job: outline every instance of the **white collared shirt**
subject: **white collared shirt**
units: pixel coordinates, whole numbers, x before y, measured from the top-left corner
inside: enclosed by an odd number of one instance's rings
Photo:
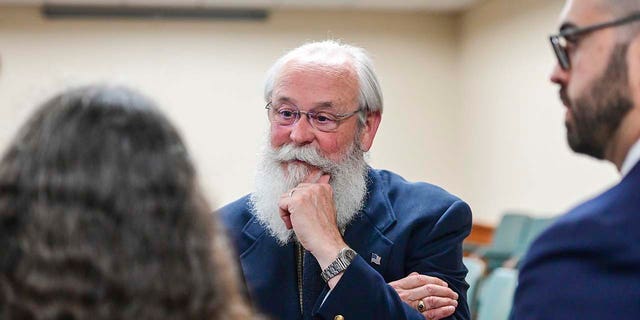
[[[624,178],[640,159],[640,140],[639,140],[634,143],[634,144],[629,150],[621,167],[620,172]]]

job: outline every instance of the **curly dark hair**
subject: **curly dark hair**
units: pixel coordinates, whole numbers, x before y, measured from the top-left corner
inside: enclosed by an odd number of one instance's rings
[[[179,134],[151,101],[139,94],[123,87],[89,86],[67,91],[45,102],[20,131],[0,161],[0,296],[0,319],[245,319],[252,316],[238,290],[237,273],[216,223],[198,188],[192,163]]]

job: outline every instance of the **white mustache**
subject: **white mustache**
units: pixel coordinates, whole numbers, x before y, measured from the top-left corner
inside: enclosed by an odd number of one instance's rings
[[[311,146],[295,146],[291,144],[287,144],[276,150],[275,157],[276,160],[282,162],[294,161],[295,160],[302,161],[318,168],[327,173],[335,173],[338,168],[337,164],[321,155],[317,149]]]

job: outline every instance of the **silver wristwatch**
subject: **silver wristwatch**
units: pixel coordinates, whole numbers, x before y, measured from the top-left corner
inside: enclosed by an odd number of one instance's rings
[[[337,258],[325,269],[322,271],[321,276],[326,283],[332,278],[347,269],[357,254],[355,251],[348,247],[343,247],[340,251]]]

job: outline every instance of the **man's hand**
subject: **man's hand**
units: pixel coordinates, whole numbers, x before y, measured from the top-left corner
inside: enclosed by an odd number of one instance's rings
[[[449,288],[447,283],[440,279],[423,275],[414,272],[406,277],[388,284],[395,289],[402,301],[420,311],[419,306],[421,300],[425,308],[421,312],[426,319],[431,320],[438,320],[450,316],[454,313],[457,306],[458,294]]]
[[[337,257],[340,250],[346,245],[338,228],[332,188],[329,184],[330,176],[318,171],[312,173],[301,183],[293,189],[282,195],[278,203],[282,220],[289,228],[293,228],[297,238],[304,248],[311,252],[317,260],[323,270]]]

